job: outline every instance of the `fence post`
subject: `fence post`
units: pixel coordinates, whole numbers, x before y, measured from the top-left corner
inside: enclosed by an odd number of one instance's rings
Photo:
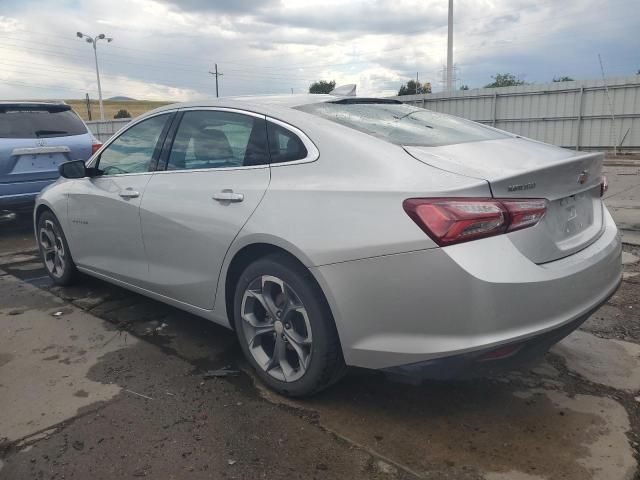
[[[577,124],[576,141],[575,150],[577,151],[580,149],[581,135],[582,120],[583,104],[584,86],[581,86],[580,89],[578,105]]]
[[[497,106],[497,101],[498,95],[497,97],[497,92],[494,91],[493,99],[492,112],[492,125],[494,128],[496,124]]]

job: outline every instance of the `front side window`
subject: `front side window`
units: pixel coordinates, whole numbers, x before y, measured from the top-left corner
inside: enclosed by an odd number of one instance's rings
[[[100,155],[97,167],[105,176],[112,175],[148,172],[155,152],[158,147],[158,141],[171,114],[163,114],[145,120],[128,129],[109,145]]]
[[[276,124],[269,122],[268,127],[269,149],[272,163],[278,163],[299,160],[306,158],[308,154],[307,150],[303,143],[297,135],[290,131]]]
[[[206,110],[185,112],[178,128],[172,147],[167,166],[167,170],[183,170],[225,168],[259,165],[263,165],[268,163],[265,119],[233,112]]]

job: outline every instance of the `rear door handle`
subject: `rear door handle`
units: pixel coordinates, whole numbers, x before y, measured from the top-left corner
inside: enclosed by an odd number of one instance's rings
[[[124,199],[129,199],[136,198],[140,196],[139,192],[129,188],[124,190],[119,193],[119,196]]]
[[[240,193],[235,193],[231,190],[224,190],[220,192],[213,195],[212,198],[213,199],[220,202],[242,202],[244,199],[244,195]]]

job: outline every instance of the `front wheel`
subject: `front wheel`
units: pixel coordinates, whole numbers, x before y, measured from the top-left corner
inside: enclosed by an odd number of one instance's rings
[[[77,271],[69,250],[67,242],[62,229],[54,214],[46,210],[38,219],[37,230],[38,245],[43,262],[49,276],[56,285],[65,286],[71,284],[77,275]]]
[[[243,352],[263,382],[280,393],[296,397],[311,395],[327,387],[339,379],[346,372],[335,324],[321,291],[307,270],[285,255],[270,255],[250,264],[241,275],[235,292],[234,307],[234,318],[236,330]]]

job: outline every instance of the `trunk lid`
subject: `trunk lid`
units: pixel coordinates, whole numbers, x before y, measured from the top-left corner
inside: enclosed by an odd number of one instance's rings
[[[598,238],[604,226],[603,217],[604,211],[600,195],[600,187],[604,154],[576,152],[522,138],[510,138],[432,147],[410,146],[404,147],[407,152],[421,162],[443,170],[487,181],[495,198],[546,198],[549,202],[546,216],[534,227],[508,234],[518,249],[535,263],[544,263],[570,255],[586,247]]]
[[[80,159],[85,160],[90,157],[92,148],[92,136],[88,133],[81,135],[35,139],[16,139],[0,138],[0,183],[8,183],[31,182],[58,178],[58,166],[63,162]]]

